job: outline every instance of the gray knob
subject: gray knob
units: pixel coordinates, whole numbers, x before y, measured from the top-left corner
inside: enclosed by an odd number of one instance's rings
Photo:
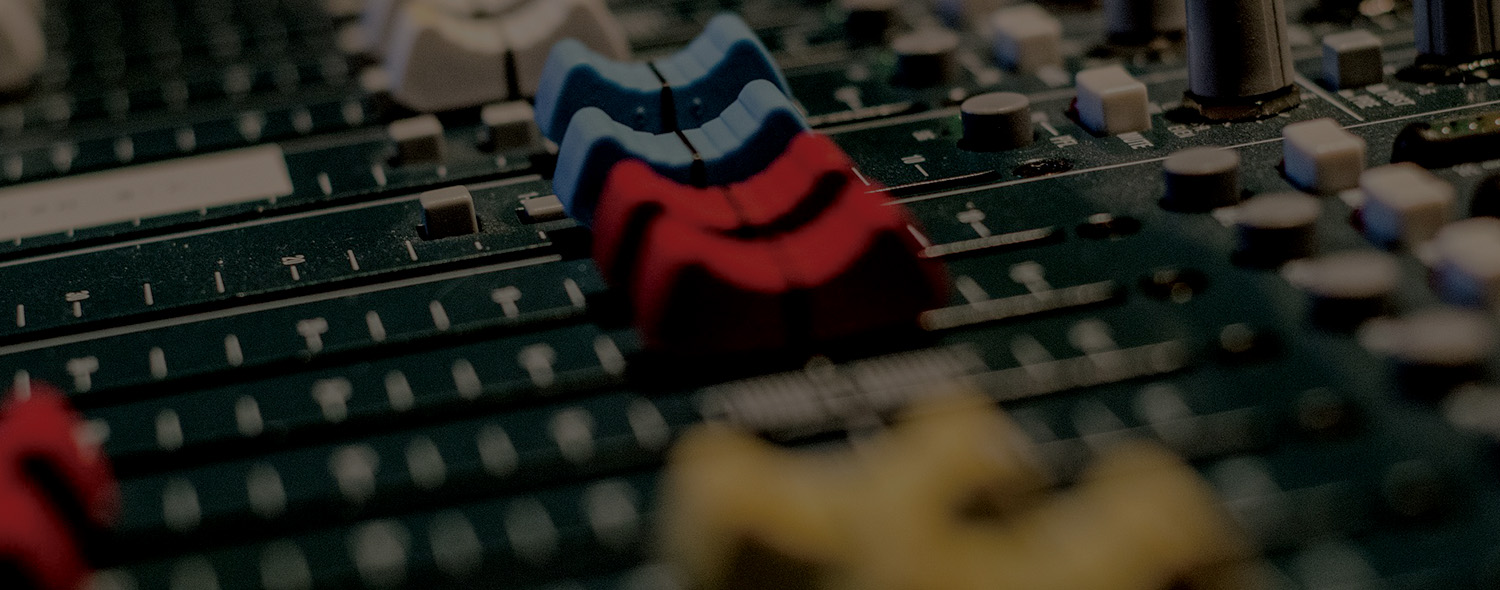
[[[1317,247],[1317,222],[1323,210],[1322,202],[1313,196],[1294,192],[1260,195],[1243,202],[1237,210],[1235,223],[1239,237],[1239,255],[1244,262],[1259,266],[1276,266],[1287,261],[1311,256]]]
[[[45,59],[46,45],[41,27],[42,3],[29,0],[0,0],[0,93],[16,92],[25,89],[40,70]]]
[[[1172,153],[1163,163],[1166,187],[1162,205],[1170,210],[1184,212],[1205,212],[1238,204],[1242,198],[1241,179],[1241,159],[1236,151],[1211,147],[1197,147]]]
[[[1007,92],[997,92],[975,96],[965,101],[961,106],[961,116],[964,133],[963,140],[965,148],[976,151],[998,151],[1022,148],[1031,145],[1035,139],[1029,100],[1025,95]]]
[[[1184,0],[1106,0],[1103,7],[1111,38],[1128,41],[1135,40],[1146,40],[1165,33],[1182,32],[1186,26],[1186,10]]]
[[[1401,261],[1394,255],[1374,249],[1345,251],[1293,262],[1284,267],[1282,275],[1291,283],[1310,295],[1312,319],[1319,325],[1342,330],[1353,328],[1371,317],[1382,315],[1388,311],[1391,297],[1400,286],[1402,274]]]
[[[1284,0],[1187,0],[1187,38],[1190,86],[1185,105],[1196,109],[1206,117],[1215,120],[1253,119],[1278,113],[1300,103],[1300,93],[1296,92]]]
[[[895,19],[895,13],[899,6],[899,0],[841,0],[840,4],[846,13],[845,32],[851,45],[856,46],[875,46],[884,44]]]
[[[897,56],[897,67],[894,81],[899,85],[918,88],[937,86],[948,83],[957,76],[958,62],[956,56],[961,43],[958,35],[948,30],[939,28],[925,28],[898,37],[892,41],[891,46]]]
[[[1497,33],[1500,29],[1500,12],[1492,0],[1414,0],[1414,25],[1418,50],[1421,55],[1455,62],[1464,61],[1500,50],[1497,46]]]

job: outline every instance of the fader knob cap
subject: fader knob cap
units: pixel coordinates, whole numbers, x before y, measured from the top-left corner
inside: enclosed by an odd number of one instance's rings
[[[1233,150],[1202,146],[1172,153],[1164,163],[1166,190],[1162,205],[1170,210],[1186,212],[1205,212],[1239,203],[1242,191],[1240,177],[1241,161],[1239,155]]]
[[[469,19],[457,17],[423,3],[409,2],[401,7],[392,26],[384,69],[390,79],[392,96],[403,105],[421,112],[438,112],[504,100],[509,95],[509,79],[506,66],[507,44],[498,18]]]
[[[961,105],[961,116],[964,133],[963,138],[964,148],[976,151],[1000,151],[1027,147],[1035,141],[1029,98],[1022,94],[1007,92],[997,92],[978,95],[967,100]]]
[[[41,4],[25,0],[0,0],[0,93],[17,92],[27,87],[42,67],[46,53],[46,44],[41,27]]]
[[[86,586],[89,566],[85,540],[106,530],[118,517],[120,509],[119,489],[105,455],[95,442],[81,440],[77,435],[82,421],[63,393],[40,383],[29,383],[8,395],[0,391],[0,562],[5,563],[5,573],[0,579],[6,588],[14,588],[19,577],[20,587],[36,590],[72,590]]]
[[[536,96],[552,48],[563,39],[576,39],[595,52],[610,59],[623,60],[631,56],[629,42],[622,26],[602,0],[535,0],[516,8],[505,17],[503,33],[510,46],[510,58],[513,65],[517,86],[522,96]]]

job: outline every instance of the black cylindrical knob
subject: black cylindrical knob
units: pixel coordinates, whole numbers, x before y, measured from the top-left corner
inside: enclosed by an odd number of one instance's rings
[[[1456,62],[1465,61],[1497,51],[1497,33],[1500,29],[1500,10],[1492,0],[1414,0],[1414,23],[1417,46],[1420,55]]]
[[[956,55],[960,45],[960,38],[954,33],[942,28],[928,28],[903,35],[894,39],[891,45],[897,57],[897,69],[894,82],[903,86],[920,88],[937,86],[951,82],[957,76],[958,64]]]
[[[1284,0],[1189,0],[1187,4],[1188,28],[1187,36],[1191,91],[1200,97],[1212,99],[1230,99],[1271,93],[1293,85],[1293,65],[1287,33],[1287,22]]]
[[[1284,0],[1188,0],[1186,5],[1189,76],[1189,102],[1202,105],[1201,112],[1212,119],[1252,118],[1274,114],[1298,104],[1300,95],[1294,89],[1294,65],[1291,54]]]
[[[1235,222],[1239,238],[1239,254],[1245,262],[1255,265],[1273,266],[1295,259],[1308,257],[1314,253],[1317,243],[1317,223],[1322,211],[1322,202],[1316,198],[1302,193],[1291,192],[1260,195],[1246,201],[1239,206]]]
[[[1163,162],[1166,190],[1161,204],[1169,210],[1183,212],[1205,212],[1238,204],[1241,200],[1241,160],[1236,151],[1211,147],[1200,147],[1174,152]]]
[[[1106,0],[1103,6],[1109,33],[1112,39],[1129,41],[1150,39],[1163,34],[1184,31],[1186,24],[1185,0]]]
[[[899,5],[899,0],[842,0],[840,4],[846,13],[845,30],[846,36],[851,46],[862,47],[884,45],[894,20],[894,14]]]
[[[963,142],[965,148],[977,151],[997,151],[1021,148],[1031,145],[1035,139],[1029,100],[1025,95],[1007,92],[997,92],[975,96],[965,101],[960,108],[964,133]]]

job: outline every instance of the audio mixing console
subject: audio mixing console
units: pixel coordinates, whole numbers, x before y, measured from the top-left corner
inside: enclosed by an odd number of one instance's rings
[[[444,0],[0,0],[0,378],[0,587],[42,590],[295,590],[359,588],[1066,590],[1488,588],[1500,583],[1500,4],[1489,0]]]

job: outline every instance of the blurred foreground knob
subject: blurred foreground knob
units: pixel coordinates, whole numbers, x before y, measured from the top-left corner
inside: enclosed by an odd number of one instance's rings
[[[1062,66],[1064,60],[1062,50],[1062,26],[1059,20],[1038,4],[1023,4],[1018,6],[998,10],[990,16],[989,27],[994,36],[993,48],[997,61],[1006,68],[1022,73],[1035,73],[1046,68]]]
[[[1432,243],[1437,258],[1433,274],[1434,286],[1444,301],[1456,305],[1479,307],[1500,302],[1500,219],[1484,217],[1451,223],[1440,230]]]
[[[1484,312],[1451,308],[1432,308],[1400,318],[1373,320],[1360,329],[1359,339],[1365,347],[1389,358],[1395,363],[1399,378],[1410,394],[1425,398],[1441,397],[1457,386],[1482,378],[1485,373],[1485,365],[1496,346],[1497,336],[1491,318]]]
[[[1240,255],[1246,257],[1246,261],[1256,265],[1273,266],[1287,261],[1311,256],[1316,248],[1316,232],[1317,222],[1322,212],[1322,202],[1316,198],[1302,193],[1290,192],[1262,195],[1249,199],[1239,206],[1236,217],[1240,246]]]
[[[1386,314],[1390,305],[1390,297],[1399,286],[1401,275],[1400,260],[1394,255],[1376,250],[1353,250],[1292,262],[1283,269],[1284,276],[1293,284],[1307,292],[1312,301],[1312,319],[1320,325],[1337,329],[1351,329],[1368,318]]]
[[[1140,43],[1166,34],[1181,33],[1186,27],[1185,3],[1181,0],[1105,0],[1104,10],[1111,41],[1119,43]]]
[[[840,4],[846,12],[845,32],[851,44],[857,46],[867,46],[882,45],[893,23],[894,14],[900,3],[899,0],[841,0]]]
[[[27,0],[0,0],[0,93],[17,92],[27,87],[43,65],[46,52],[46,45],[41,26],[42,9],[40,3]]]

